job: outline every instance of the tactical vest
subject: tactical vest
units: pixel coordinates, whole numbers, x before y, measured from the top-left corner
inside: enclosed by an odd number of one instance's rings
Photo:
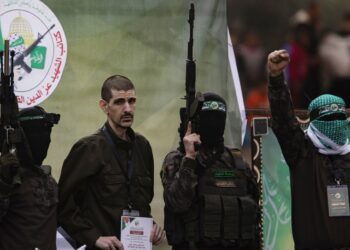
[[[168,207],[165,208],[165,227],[169,244],[174,245],[181,245],[185,243],[189,245],[194,245],[200,242],[208,246],[214,245],[231,246],[241,246],[256,239],[257,231],[257,226],[258,204],[253,198],[253,194],[249,185],[253,184],[256,189],[255,181],[249,167],[243,161],[239,151],[233,151],[226,149],[219,159],[218,159],[209,166],[200,166],[201,171],[197,171],[198,177],[197,197],[190,209],[186,212],[181,214],[175,213]]]

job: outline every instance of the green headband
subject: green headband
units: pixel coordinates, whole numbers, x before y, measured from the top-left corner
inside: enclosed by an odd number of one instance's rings
[[[202,110],[205,111],[217,111],[226,112],[226,106],[223,102],[215,101],[206,101],[203,103]]]
[[[341,104],[333,103],[334,104],[330,104],[318,107],[318,108],[310,112],[310,121],[312,121],[316,119],[325,115],[336,113],[342,113],[346,115],[346,112],[345,105]]]
[[[310,104],[308,108],[310,117],[310,121],[320,118],[324,116],[339,113],[346,115],[346,112],[345,103],[343,99],[337,96],[332,95],[328,94],[324,94],[314,99]]]
[[[28,116],[18,117],[18,120],[21,122],[26,121],[43,120],[44,120],[53,124],[58,124],[58,123],[60,119],[60,115],[59,114],[49,113],[45,113],[47,114],[32,116]]]

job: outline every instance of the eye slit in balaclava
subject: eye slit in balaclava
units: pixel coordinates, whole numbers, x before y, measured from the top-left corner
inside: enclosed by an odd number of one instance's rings
[[[211,147],[219,145],[223,143],[223,137],[225,128],[226,116],[226,109],[227,111],[226,103],[224,99],[218,95],[214,93],[203,93],[204,101],[202,109],[199,115],[199,133],[201,137],[201,141],[204,147]]]

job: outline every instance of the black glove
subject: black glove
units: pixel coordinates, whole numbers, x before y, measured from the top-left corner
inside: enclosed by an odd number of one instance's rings
[[[0,157],[0,176],[3,180],[4,181],[10,184],[11,183],[13,178],[17,173],[18,169],[20,165],[18,160],[16,156],[15,155],[10,153],[7,153]]]

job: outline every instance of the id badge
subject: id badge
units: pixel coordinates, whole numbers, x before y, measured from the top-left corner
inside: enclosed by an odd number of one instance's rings
[[[140,214],[138,210],[132,210],[124,209],[122,213],[122,216],[138,217],[140,216]]]
[[[337,185],[335,186],[327,186],[328,207],[330,217],[345,216],[350,216],[349,205],[348,189],[347,185]]]

